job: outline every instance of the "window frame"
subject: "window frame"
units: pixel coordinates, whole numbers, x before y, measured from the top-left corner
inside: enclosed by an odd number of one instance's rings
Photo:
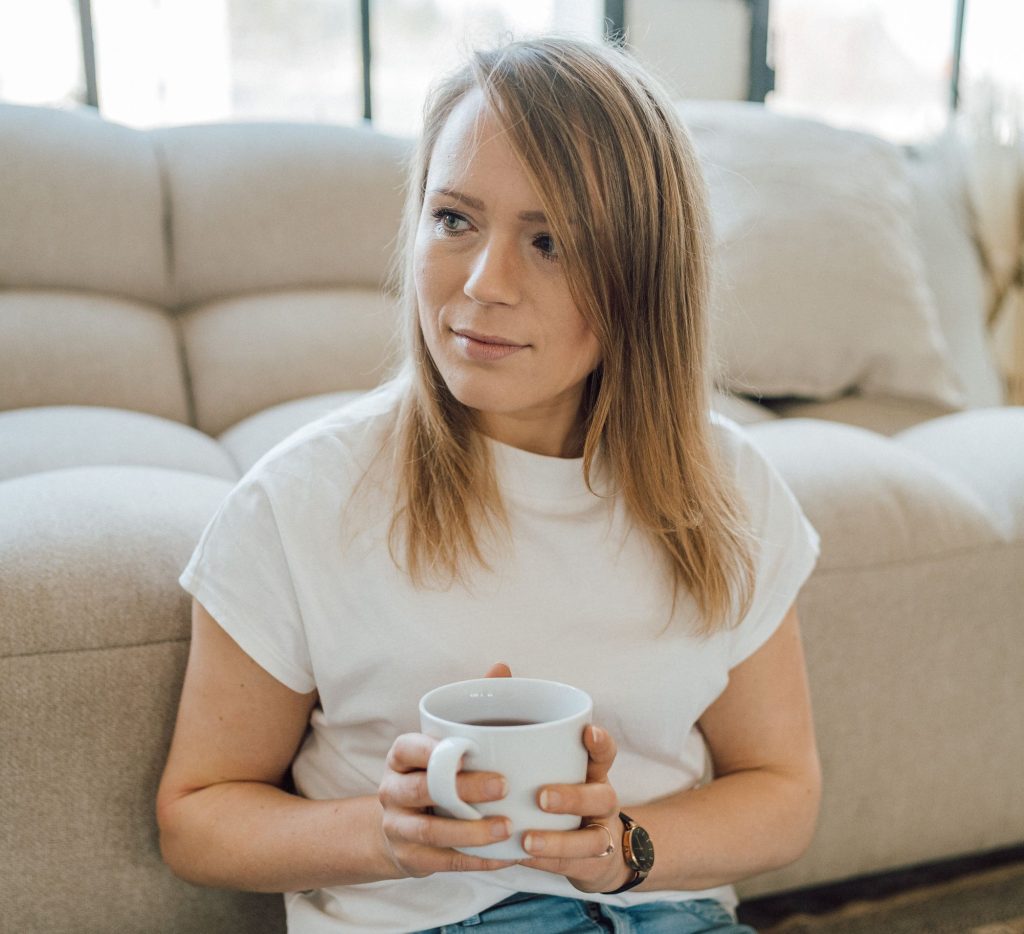
[[[768,59],[770,11],[771,0],[746,0],[751,16],[749,54],[748,101],[763,103],[775,84],[775,71]],[[91,4],[91,0],[78,0],[79,20],[85,77],[86,97],[85,104],[102,111],[98,84]],[[373,14],[371,0],[359,0],[360,43],[363,86],[363,121],[371,125],[373,118],[373,92],[371,68]],[[956,113],[960,104],[959,84],[966,5],[966,0],[957,0],[949,94],[950,113]],[[609,44],[621,45],[625,42],[626,0],[604,0],[604,38]]]

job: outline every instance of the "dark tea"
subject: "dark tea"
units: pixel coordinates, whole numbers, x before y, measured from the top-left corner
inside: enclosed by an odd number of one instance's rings
[[[470,721],[465,721],[467,725],[493,727],[507,727],[516,726],[533,725],[539,722],[534,720],[524,719],[492,718]]]

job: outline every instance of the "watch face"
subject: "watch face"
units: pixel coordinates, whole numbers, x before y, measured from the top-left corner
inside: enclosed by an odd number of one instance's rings
[[[653,844],[646,830],[638,826],[634,826],[629,833],[629,863],[634,869],[645,873],[650,872],[654,864],[654,849]]]

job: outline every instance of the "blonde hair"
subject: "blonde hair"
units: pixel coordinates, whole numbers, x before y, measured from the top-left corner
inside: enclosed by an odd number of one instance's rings
[[[749,606],[754,585],[753,545],[739,495],[718,463],[710,420],[711,377],[708,346],[709,226],[702,175],[691,143],[666,96],[625,53],[580,41],[552,38],[515,42],[473,55],[468,63],[436,86],[425,107],[424,126],[410,174],[398,287],[407,322],[406,375],[410,383],[399,411],[394,444],[399,500],[391,528],[392,553],[403,538],[406,569],[419,584],[436,575],[461,578],[465,559],[485,564],[479,537],[482,527],[503,527],[505,515],[487,447],[474,429],[473,412],[453,397],[427,350],[419,323],[411,259],[432,150],[453,108],[475,88],[503,126],[537,192],[559,248],[572,298],[599,341],[602,362],[586,381],[583,403],[583,466],[588,485],[599,450],[635,524],[655,538],[666,557],[674,592],[688,589],[702,614],[697,629],[705,634],[739,621]]]

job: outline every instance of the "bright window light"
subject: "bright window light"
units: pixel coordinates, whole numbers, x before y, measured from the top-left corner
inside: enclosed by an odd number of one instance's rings
[[[967,15],[964,34],[960,87],[962,109],[970,116],[985,121],[1003,142],[1024,139],[1024,3],[1001,0],[969,0],[966,6]]]
[[[85,100],[81,38],[76,0],[0,0],[0,99],[30,105],[73,106]]]
[[[767,104],[775,110],[819,117],[838,125],[870,131],[903,143],[937,135],[948,123],[956,12],[956,0],[771,0],[771,55],[776,72],[776,90],[769,95]]]
[[[377,128],[397,135],[414,135],[419,132],[423,102],[430,83],[437,75],[460,64],[471,48],[496,44],[504,39],[529,37],[541,34],[561,34],[598,41],[603,35],[604,0],[536,0],[527,4],[519,0],[418,0],[394,0],[373,6],[372,41],[373,124]]]

